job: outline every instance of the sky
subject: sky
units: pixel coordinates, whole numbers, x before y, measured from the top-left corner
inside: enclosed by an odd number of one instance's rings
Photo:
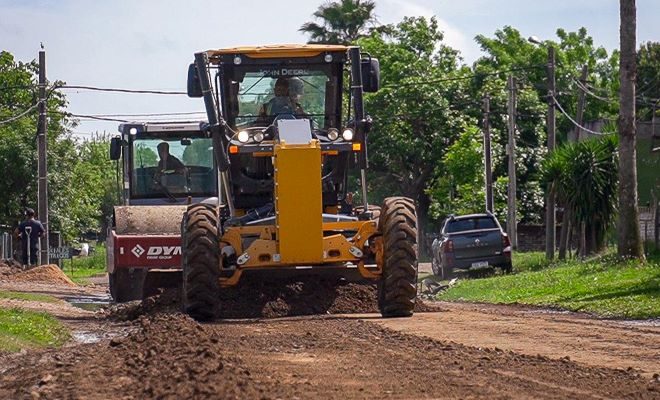
[[[45,47],[48,79],[65,81],[69,85],[82,85],[134,89],[185,91],[188,65],[197,51],[240,45],[291,43],[304,43],[308,38],[297,30],[304,23],[312,19],[312,14],[323,1],[281,0],[277,1],[233,0],[123,0],[103,1],[81,0],[0,0],[0,50],[7,50],[22,62],[37,58],[41,42]],[[376,0],[376,16],[380,23],[397,23],[405,16],[436,16],[445,35],[445,43],[461,51],[465,63],[471,63],[482,55],[473,38],[478,34],[492,36],[496,30],[510,24],[525,36],[535,36],[543,40],[556,38],[555,32],[559,27],[571,32],[585,26],[597,46],[603,46],[610,52],[618,47],[619,33],[619,2],[615,0]],[[204,112],[202,99],[190,99],[185,96],[128,94],[86,91],[65,90],[69,103],[68,111],[78,115]],[[637,0],[637,38],[639,43],[660,40],[660,25],[656,22],[660,13],[660,0]],[[81,120],[73,132],[79,137],[84,138],[95,132],[116,133],[118,122]],[[204,113],[189,117],[203,120]],[[145,119],[140,117],[121,117],[132,120]]]

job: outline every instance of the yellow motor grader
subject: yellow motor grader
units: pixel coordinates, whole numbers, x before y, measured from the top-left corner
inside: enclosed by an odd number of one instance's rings
[[[245,274],[263,274],[265,279],[292,274],[337,274],[348,280],[370,280],[378,283],[378,304],[383,317],[404,317],[412,315],[415,303],[418,259],[415,205],[411,199],[400,197],[387,198],[381,207],[369,206],[366,179],[368,133],[372,124],[363,107],[363,93],[379,90],[379,60],[360,53],[360,48],[335,45],[276,45],[219,49],[196,53],[188,72],[188,96],[203,98],[208,118],[208,134],[212,140],[219,190],[217,204],[191,204],[184,214],[182,225],[183,306],[187,313],[200,321],[216,318],[221,290],[238,284]],[[347,189],[351,169],[361,179],[361,206],[352,205],[353,193]]]

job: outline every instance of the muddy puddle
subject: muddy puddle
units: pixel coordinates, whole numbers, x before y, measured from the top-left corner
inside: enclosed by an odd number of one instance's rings
[[[110,303],[111,299],[108,295],[77,295],[75,296],[71,296],[63,297],[63,299],[73,306],[79,308],[89,311],[93,311],[94,312],[99,310],[103,307],[107,307]]]

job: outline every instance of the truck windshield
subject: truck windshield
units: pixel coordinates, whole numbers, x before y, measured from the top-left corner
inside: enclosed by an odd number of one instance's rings
[[[214,196],[216,182],[211,139],[205,138],[189,138],[183,139],[179,137],[158,138],[154,137],[138,137],[132,141],[131,182],[131,198],[167,198],[189,196]]]
[[[470,218],[450,221],[447,228],[447,232],[450,233],[482,229],[490,229],[499,228],[493,218],[489,217],[473,217],[475,218]]]
[[[312,67],[292,68],[282,68],[273,66],[266,68],[262,67],[253,71],[236,71],[240,75],[231,84],[237,93],[237,103],[233,110],[234,123],[235,127],[269,125],[277,118],[305,118],[311,120],[315,128],[326,128],[329,122],[325,120],[330,113],[335,118],[336,104],[326,104],[326,99],[333,99],[327,101],[334,101],[335,96],[327,96],[328,88],[334,87],[336,83],[328,71],[316,70]]]

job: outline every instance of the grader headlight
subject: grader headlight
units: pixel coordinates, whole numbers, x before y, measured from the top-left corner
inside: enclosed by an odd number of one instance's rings
[[[336,141],[339,136],[339,132],[337,129],[333,128],[332,128],[328,130],[327,135],[328,139],[332,141]]]
[[[354,133],[352,129],[347,128],[342,132],[342,136],[343,140],[348,141],[352,141],[353,137],[354,137]]]
[[[264,133],[261,131],[259,131],[255,133],[254,134],[252,137],[255,142],[259,143],[263,141],[264,139]]]
[[[238,141],[242,143],[246,143],[248,142],[250,138],[250,134],[246,131],[244,130],[238,132],[237,137]]]

